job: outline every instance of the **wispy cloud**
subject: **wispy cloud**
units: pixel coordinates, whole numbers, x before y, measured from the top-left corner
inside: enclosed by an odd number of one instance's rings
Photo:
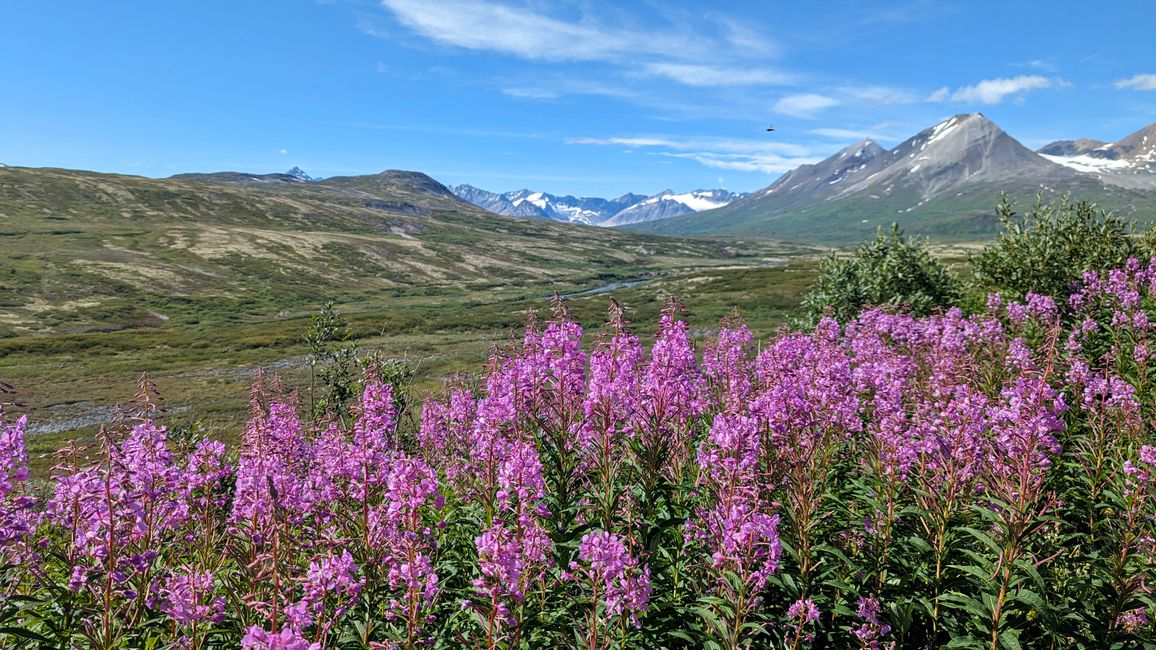
[[[546,100],[559,98],[559,94],[553,90],[543,88],[531,87],[507,87],[501,89],[501,92],[511,97],[522,99]]]
[[[967,103],[998,104],[1009,98],[1020,100],[1023,94],[1033,90],[1043,89],[1067,85],[1065,80],[1037,75],[1022,75],[1014,77],[983,80],[973,85],[959,88],[953,92],[945,86],[935,91],[928,97],[928,101],[935,102],[950,101]]]
[[[394,14],[400,24],[425,37],[439,43],[466,49],[491,51],[531,60],[554,61],[617,61],[637,55],[653,55],[665,58],[683,54],[704,54],[711,44],[696,40],[692,34],[667,31],[637,30],[605,23],[588,16],[576,21],[565,20],[524,8],[481,0],[382,0],[382,5]]]
[[[664,136],[632,136],[628,137],[576,138],[565,140],[569,144],[596,145],[617,145],[633,149],[649,149],[654,155],[694,161],[704,166],[712,168],[772,174],[783,173],[804,164],[812,164],[822,159],[808,146],[776,141],[750,140],[727,138],[679,138]]]
[[[1145,91],[1156,91],[1156,74],[1138,74],[1129,78],[1116,81],[1114,85],[1117,89],[1127,89]]]
[[[1049,60],[1041,59],[1032,59],[1027,61],[1009,63],[1009,67],[1022,68],[1027,68],[1052,73],[1058,72],[1058,68],[1054,63]]]
[[[872,135],[865,131],[851,129],[833,128],[820,128],[807,131],[811,134],[834,139],[861,139]]]
[[[775,43],[754,29],[719,13],[689,16],[670,9],[663,24],[647,24],[625,12],[597,12],[579,9],[559,14],[550,3],[513,4],[507,0],[379,0],[400,26],[397,32],[409,32],[441,45],[473,51],[494,53],[537,63],[602,63],[618,69],[612,77],[622,88],[619,92],[594,94],[637,95],[630,81],[643,77],[673,81],[686,87],[705,88],[795,85],[800,81],[799,75],[767,65],[767,60],[778,54]],[[591,94],[575,83],[539,94],[541,100],[571,93]],[[381,28],[367,23],[362,28],[373,35],[386,36]],[[513,96],[532,99],[530,94],[505,93]],[[608,87],[604,74],[597,88]],[[506,81],[501,88],[518,88]]]
[[[774,85],[791,85],[798,82],[798,77],[792,74],[764,68],[733,68],[696,64],[665,62],[648,64],[644,68],[648,74],[671,79],[688,86],[708,87],[729,86]]]
[[[840,103],[837,99],[823,95],[811,93],[786,96],[778,101],[771,107],[775,112],[804,119],[816,119],[818,113],[825,109],[836,106]]]
[[[722,154],[710,152],[691,152],[681,153],[667,152],[660,155],[676,158],[691,160],[710,168],[771,174],[781,174],[792,170],[804,164],[813,164],[818,162],[823,158],[817,157],[794,158],[775,154]]]
[[[706,19],[720,27],[724,41],[735,49],[740,50],[754,56],[763,57],[775,56],[779,54],[778,46],[757,30],[752,29],[749,25],[717,12],[710,12],[705,15]]]
[[[840,94],[859,104],[870,104],[886,106],[911,103],[918,100],[919,96],[908,90],[891,86],[877,85],[867,86],[841,86],[835,89]]]

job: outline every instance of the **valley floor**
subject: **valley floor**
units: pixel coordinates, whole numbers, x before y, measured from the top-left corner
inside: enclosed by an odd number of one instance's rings
[[[42,475],[54,464],[49,453],[74,437],[86,438],[113,416],[115,405],[132,399],[140,373],[147,372],[164,399],[171,427],[198,425],[214,436],[230,439],[242,430],[247,411],[248,389],[259,367],[279,375],[308,400],[309,374],[304,340],[313,312],[275,314],[240,324],[200,324],[166,323],[162,327],[101,332],[63,333],[0,339],[0,358],[4,359],[4,380],[16,386],[20,410],[29,414],[29,453],[34,473]],[[522,329],[527,311],[535,308],[544,317],[549,306],[544,298],[556,290],[573,293],[605,287],[591,282],[585,285],[535,286],[444,296],[389,297],[338,306],[363,351],[376,351],[386,358],[403,358],[416,367],[415,394],[438,391],[443,381],[456,373],[477,372],[491,349]],[[797,312],[800,298],[814,280],[815,258],[804,256],[760,266],[742,265],[674,270],[607,292],[571,295],[566,302],[592,338],[605,320],[610,294],[624,305],[644,341],[654,336],[650,329],[666,296],[679,295],[692,310],[688,317],[696,337],[702,338],[736,306],[759,337],[769,337]]]

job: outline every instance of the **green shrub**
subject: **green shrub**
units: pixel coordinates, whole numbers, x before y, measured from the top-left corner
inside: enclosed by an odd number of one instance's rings
[[[897,224],[893,224],[889,233],[878,232],[874,240],[861,243],[850,258],[838,258],[833,254],[820,264],[818,281],[814,289],[803,298],[803,305],[811,322],[828,313],[842,323],[852,319],[865,307],[887,305],[894,306],[916,315],[926,315],[936,308],[953,304],[960,295],[955,279],[944,265],[930,254],[923,242],[915,241],[904,236]]]
[[[982,293],[996,292],[1011,298],[1019,298],[1029,292],[1053,296],[1060,302],[1069,295],[1072,285],[1088,270],[1102,270],[1122,266],[1126,260],[1137,252],[1131,236],[1133,224],[1100,209],[1095,204],[1080,200],[1074,203],[1067,195],[1052,203],[1045,203],[1039,195],[1030,213],[1020,216],[1014,210],[1014,206],[1005,195],[996,210],[1003,227],[997,239],[971,260],[975,288]]]

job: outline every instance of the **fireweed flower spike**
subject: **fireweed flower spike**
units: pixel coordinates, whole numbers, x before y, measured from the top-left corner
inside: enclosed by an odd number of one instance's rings
[[[33,498],[24,493],[22,488],[28,478],[27,464],[28,460],[25,448],[25,431],[27,424],[27,416],[21,416],[13,426],[4,425],[0,432],[0,559],[6,560],[14,553],[27,534],[35,528],[39,518],[34,508],[35,502]]]
[[[581,582],[592,603],[586,638],[588,648],[598,648],[600,635],[610,634],[608,623],[618,617],[626,617],[636,628],[641,626],[638,615],[645,611],[651,592],[649,567],[645,565],[639,567],[620,537],[603,530],[587,532],[582,538],[579,547],[578,560],[570,564],[570,579]]]

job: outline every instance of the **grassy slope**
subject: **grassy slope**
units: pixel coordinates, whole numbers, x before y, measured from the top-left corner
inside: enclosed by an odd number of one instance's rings
[[[496,218],[455,199],[417,192],[387,181],[337,184],[271,183],[266,186],[167,179],[161,180],[67,171],[0,168],[0,253],[7,262],[0,272],[0,336],[181,323],[237,323],[296,310],[311,310],[325,298],[349,303],[373,298],[510,289],[556,283],[560,288],[731,259],[755,261],[767,253],[766,247],[717,241],[681,241],[532,220]],[[418,215],[365,205],[424,210]]]
[[[1153,194],[1118,188],[1105,189],[1093,181],[1082,180],[1067,187],[1009,186],[977,185],[921,203],[919,196],[901,191],[875,198],[858,196],[807,204],[781,205],[772,200],[739,203],[712,211],[627,227],[632,231],[675,236],[706,234],[762,237],[830,245],[852,245],[874,235],[877,228],[897,221],[908,233],[924,235],[938,241],[973,241],[991,238],[997,230],[998,222],[993,211],[1002,190],[1024,208],[1033,201],[1036,193],[1043,191],[1047,200],[1067,191],[1075,197],[1095,201],[1103,207],[1146,224],[1156,219],[1156,198]]]
[[[766,335],[783,319],[808,281],[809,267],[759,268],[767,258],[798,258],[810,249],[757,242],[704,239],[681,240],[490,215],[454,199],[430,194],[411,178],[394,175],[334,180],[325,184],[230,182],[201,178],[152,179],[61,170],[0,168],[0,356],[4,379],[16,385],[39,434],[34,438],[37,455],[108,415],[110,406],[131,396],[138,373],[149,371],[181,421],[199,420],[228,436],[243,416],[247,386],[256,367],[271,367],[304,386],[304,335],[311,315],[330,299],[349,317],[360,341],[389,355],[421,359],[420,386],[432,390],[450,373],[477,369],[491,345],[519,327],[528,308],[543,307],[550,292],[582,289],[625,278],[651,277],[653,281],[616,293],[649,330],[664,294],[683,293],[693,310],[695,328],[706,328],[737,304]],[[601,322],[607,299],[601,295],[571,300],[588,328]]]

